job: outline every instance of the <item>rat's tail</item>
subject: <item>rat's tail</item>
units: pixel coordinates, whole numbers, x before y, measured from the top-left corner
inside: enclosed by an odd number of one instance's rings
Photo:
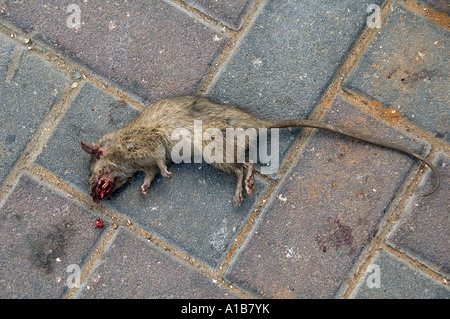
[[[431,168],[436,178],[435,184],[432,190],[426,194],[421,196],[428,196],[437,191],[440,186],[440,175],[436,167],[427,159],[421,155],[404,147],[397,144],[382,140],[369,136],[354,132],[345,128],[324,122],[319,122],[314,120],[296,119],[291,119],[289,120],[281,120],[267,121],[268,125],[267,128],[277,128],[300,127],[318,128],[336,133],[358,140],[387,148],[393,149],[411,156],[418,159]]]

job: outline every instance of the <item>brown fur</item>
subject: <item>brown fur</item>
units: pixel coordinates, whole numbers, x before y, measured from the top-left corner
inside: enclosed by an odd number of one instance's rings
[[[186,96],[169,98],[157,101],[148,107],[124,128],[107,134],[94,145],[82,142],[82,148],[92,156],[90,185],[92,198],[96,201],[104,198],[121,186],[138,171],[144,171],[146,175],[140,191],[146,195],[151,182],[159,172],[165,177],[172,177],[166,166],[171,162],[170,155],[172,149],[177,142],[171,139],[172,132],[177,128],[187,128],[193,137],[193,120],[202,120],[202,133],[209,128],[217,128],[225,132],[226,128],[256,128],[313,127],[328,130],[370,143],[394,149],[408,154],[421,160],[431,167],[437,178],[437,185],[430,194],[439,187],[439,173],[431,163],[420,155],[394,144],[386,142],[367,136],[363,136],[330,124],[311,120],[291,120],[269,121],[261,120],[243,109],[229,105],[216,104],[203,97]],[[249,195],[254,191],[253,163],[247,161],[243,163],[228,163],[211,163],[221,170],[237,174],[237,184],[233,202],[236,207],[242,202],[243,182]],[[248,139],[243,146],[248,151]],[[236,160],[236,147],[233,156]],[[247,172],[244,180],[244,168]],[[206,142],[202,141],[204,147]]]

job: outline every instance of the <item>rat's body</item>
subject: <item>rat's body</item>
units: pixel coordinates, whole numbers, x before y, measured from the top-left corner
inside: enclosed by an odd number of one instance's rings
[[[171,162],[171,150],[178,141],[171,138],[173,131],[180,128],[185,128],[194,136],[194,120],[202,120],[202,133],[209,128],[217,128],[223,132],[228,128],[257,128],[311,127],[324,129],[377,145],[393,149],[410,155],[419,159],[428,165],[436,175],[437,181],[436,186],[430,194],[434,192],[439,186],[439,175],[437,169],[426,159],[420,155],[398,145],[355,133],[345,129],[327,123],[311,120],[290,120],[266,121],[258,118],[246,111],[235,106],[216,104],[203,97],[184,96],[165,99],[155,102],[147,108],[124,128],[107,134],[94,146],[82,142],[83,150],[92,155],[91,168],[90,189],[94,202],[105,198],[121,186],[138,171],[144,171],[146,175],[140,191],[144,194],[157,173],[161,173],[165,177],[172,177],[166,165]],[[254,187],[253,176],[253,164],[249,161],[240,164],[236,159],[236,148],[240,146],[248,150],[248,139],[244,145],[237,145],[234,149],[233,162],[225,161],[226,150],[224,144],[223,163],[205,160],[221,170],[237,174],[237,184],[233,202],[236,207],[242,202],[243,181],[248,194],[252,193]],[[244,167],[247,173],[244,180]],[[192,145],[196,144],[192,137]]]

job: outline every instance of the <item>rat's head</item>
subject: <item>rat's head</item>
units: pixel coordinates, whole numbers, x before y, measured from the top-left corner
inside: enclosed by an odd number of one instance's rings
[[[90,194],[95,202],[104,199],[125,183],[132,174],[126,172],[122,166],[118,164],[113,152],[109,151],[108,143],[97,145],[91,145],[85,142],[81,142],[82,149],[87,153],[91,155],[90,180]]]

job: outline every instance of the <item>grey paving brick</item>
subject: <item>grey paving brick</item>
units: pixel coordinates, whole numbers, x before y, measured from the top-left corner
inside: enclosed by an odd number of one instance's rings
[[[393,108],[401,112],[404,118],[436,136],[450,142],[449,127],[450,116],[448,86],[450,88],[450,81],[447,75],[450,71],[447,57],[450,44],[450,34],[448,30],[441,28],[426,20],[417,16],[398,5],[394,5],[388,16],[384,20],[381,27],[354,69],[344,82],[344,86],[348,89],[365,94],[381,102],[384,106]]]
[[[108,94],[88,83],[84,83],[79,93],[74,99],[69,109],[49,140],[45,145],[41,153],[36,159],[36,163],[46,168],[62,178],[72,186],[84,193],[88,193],[89,181],[89,156],[82,151],[80,144],[82,140],[90,143],[94,143],[105,134],[111,131],[124,127],[128,122],[139,114],[137,110],[128,106],[116,98]]]
[[[205,164],[181,164],[168,167],[175,175],[171,180],[158,178],[152,183],[148,197],[144,197],[139,190],[144,174],[139,174],[109,198],[101,203],[105,206],[129,218],[134,222],[213,267],[217,267],[237,232],[245,221],[252,207],[267,186],[264,182],[257,180],[257,191],[251,196],[247,196],[241,207],[235,209],[231,203],[236,181],[234,175],[226,174]],[[35,162],[55,173],[81,192],[88,194],[89,181],[89,156],[81,150],[80,140],[93,142],[106,133],[124,126],[129,120],[137,115],[137,111],[128,107],[124,107],[117,99],[86,83]]]
[[[226,276],[234,284],[258,296],[281,298],[328,298],[333,297],[347,276],[364,246],[374,233],[379,222],[389,205],[397,189],[403,182],[414,161],[406,155],[390,150],[361,143],[327,132],[317,131],[310,137],[292,170],[285,178],[279,188],[275,190],[270,205],[263,213],[253,234],[233,262]],[[353,128],[358,131],[402,144],[414,149],[419,150],[424,147],[421,143],[389,127],[364,113],[338,95],[325,116],[325,121]]]
[[[232,103],[244,107],[260,117],[267,119],[296,118],[306,118],[318,102],[365,23],[367,3],[352,1],[281,1],[276,0],[268,2],[249,30],[244,39],[227,63],[221,69],[217,80],[209,90],[208,95],[219,101]],[[280,135],[282,157],[298,136],[299,130],[285,130]],[[379,4],[383,1],[372,1]]]
[[[0,34],[0,162],[0,185],[4,181],[34,133],[39,126],[50,109],[57,100],[68,83],[67,77],[57,70],[50,64],[34,54],[29,54],[27,50],[19,45],[15,46],[13,42]]]
[[[1,43],[0,48],[0,73],[1,79],[5,80],[10,60],[10,56],[15,46],[15,43],[4,36],[5,35],[0,34],[0,39]]]
[[[95,216],[89,211],[78,206],[68,199],[65,194],[58,193],[27,175],[23,175],[7,198],[0,206],[0,298],[61,298],[67,290],[66,286],[70,275],[74,274],[73,270],[67,273],[67,266],[74,264],[82,267],[104,230],[94,227]],[[109,224],[105,221],[105,227]]]
[[[450,219],[449,215],[450,209],[449,195],[450,173],[450,158],[443,153],[440,153],[435,163],[440,172],[442,181],[440,189],[435,193],[429,196],[425,197],[419,195],[411,198],[406,210],[404,218],[399,223],[396,229],[389,237],[389,243],[411,255],[411,257],[421,259],[423,263],[429,263],[430,267],[434,268],[448,276],[450,273],[450,253],[449,249],[450,237]],[[432,174],[428,174],[428,176],[423,184],[421,189],[426,188],[430,189],[434,178],[430,178]]]
[[[120,228],[106,252],[102,255],[97,267],[90,275],[77,294],[77,298],[156,298],[160,299],[185,298],[238,298],[233,293],[220,286],[212,280],[189,266],[160,251],[144,239],[136,237],[133,233]]]
[[[139,188],[143,180],[143,174],[137,174],[127,185],[102,203],[107,207],[127,216],[134,222],[171,244],[211,267],[217,268],[227,251],[235,236],[247,218],[253,206],[267,186],[263,181],[256,179],[256,190],[252,196],[246,196],[240,208],[234,208],[231,202],[233,196],[236,181],[234,176],[217,170],[206,164],[180,164],[168,167],[175,176],[170,180],[159,177],[151,184],[149,196],[145,197],[140,193]]]
[[[209,15],[223,24],[235,30],[239,30],[242,24],[246,14],[250,7],[254,2],[254,0],[224,0],[220,1],[208,0],[183,0],[203,12]]]
[[[385,251],[380,251],[372,262],[370,271],[366,272],[365,276],[361,280],[356,290],[352,295],[352,298],[363,299],[450,299],[450,290],[447,286],[423,273],[410,265]]]
[[[71,0],[51,0],[44,4],[37,2],[28,2],[3,1],[4,11],[0,18],[4,19],[27,32],[34,32],[36,39],[43,41],[68,57],[87,66],[95,72],[130,92],[138,95],[145,100],[154,100],[163,96],[171,95],[194,94],[227,39],[221,30],[210,27],[166,2],[159,0],[115,1],[92,0],[75,2]],[[67,20],[72,21],[72,17],[66,13],[68,5],[75,4],[79,5],[81,16],[81,26],[77,29],[67,27]]]

